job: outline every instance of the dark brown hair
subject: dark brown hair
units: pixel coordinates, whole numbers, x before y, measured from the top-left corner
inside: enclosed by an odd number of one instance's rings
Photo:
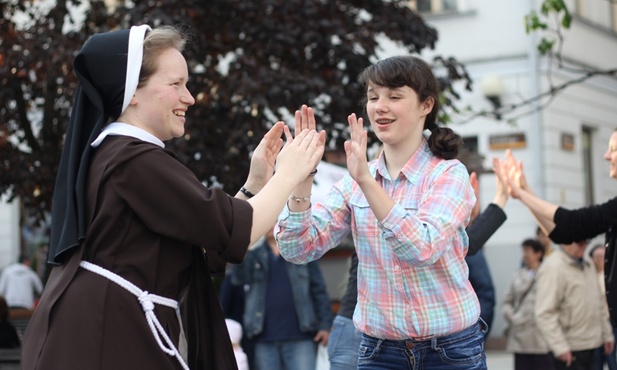
[[[532,249],[535,253],[541,253],[541,256],[540,261],[542,261],[546,251],[545,250],[543,245],[538,241],[534,239],[527,239],[522,242],[521,246],[524,247],[528,247]]]
[[[427,141],[431,151],[435,156],[445,159],[455,159],[463,142],[461,137],[450,128],[437,126],[437,117],[440,107],[439,95],[440,91],[438,82],[434,75],[430,66],[422,59],[412,56],[395,56],[380,61],[366,68],[359,76],[359,81],[367,91],[369,83],[390,88],[396,88],[407,86],[414,90],[418,96],[421,103],[431,98],[434,102],[433,108],[425,118],[424,129],[430,130],[431,134]],[[363,100],[363,105],[366,106],[367,100],[366,94]]]

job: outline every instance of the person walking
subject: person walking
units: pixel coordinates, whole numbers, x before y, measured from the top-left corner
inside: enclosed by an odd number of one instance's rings
[[[280,216],[275,233],[283,258],[299,264],[315,260],[339,244],[351,232],[358,257],[358,301],[353,317],[355,325],[362,333],[358,362],[358,370],[391,368],[402,369],[434,369],[443,368],[486,369],[486,358],[483,350],[485,325],[481,320],[478,300],[468,278],[468,268],[464,260],[468,247],[468,239],[465,231],[475,200],[466,167],[455,158],[463,140],[452,129],[438,126],[436,119],[439,108],[439,88],[430,66],[418,57],[398,56],[385,59],[365,69],[359,78],[366,92],[365,107],[372,128],[383,147],[379,158],[369,163],[367,159],[367,132],[363,127],[363,119],[349,114],[350,141],[345,142],[348,175],[334,185],[323,201],[310,204],[311,181],[305,181],[296,188]],[[309,129],[315,124],[311,114],[307,111]],[[424,129],[431,132],[427,140],[423,135]]]
[[[527,239],[522,242],[523,266],[517,269],[512,277],[504,295],[502,303],[502,310],[506,323],[506,336],[507,340],[506,351],[514,353],[514,370],[554,370],[554,363],[548,345],[542,336],[536,324],[534,309],[537,297],[536,292],[536,273],[545,255],[546,249],[537,239]]]
[[[35,302],[43,290],[43,285],[41,279],[31,267],[31,259],[27,255],[23,254],[19,256],[17,263],[7,266],[2,272],[0,276],[0,295],[4,296],[8,304],[9,308],[22,308],[32,310],[35,306]]]
[[[78,370],[86,369],[113,370],[145,369],[172,370],[238,369],[211,273],[223,273],[227,262],[240,263],[249,245],[259,239],[274,223],[294,187],[310,175],[323,155],[326,133],[306,129],[294,138],[283,122],[275,123],[254,151],[246,183],[234,197],[217,188],[208,188],[165,146],[164,141],[183,136],[187,110],[196,102],[187,87],[189,78],[187,63],[182,53],[187,39],[177,28],[166,26],[153,29],[145,25],[93,35],[75,57],[74,66],[79,81],[54,191],[49,262],[55,265],[25,334],[21,360],[21,370],[49,369]],[[282,134],[288,141],[283,145]]]

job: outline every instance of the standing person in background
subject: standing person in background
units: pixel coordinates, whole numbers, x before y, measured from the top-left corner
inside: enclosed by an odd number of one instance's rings
[[[542,262],[536,276],[536,299],[534,309],[537,326],[553,355],[556,369],[593,370],[594,350],[603,345],[608,354],[614,347],[614,339],[605,307],[605,301],[601,294],[595,270],[590,261],[585,258],[585,250],[588,244],[588,240],[567,244],[563,244]]]
[[[486,369],[486,359],[483,348],[485,324],[481,323],[479,302],[468,279],[468,268],[464,260],[468,247],[468,239],[465,231],[475,200],[466,168],[455,158],[462,143],[460,136],[450,129],[438,126],[436,120],[439,104],[439,88],[430,66],[421,59],[411,56],[398,56],[383,60],[365,69],[359,78],[366,91],[366,111],[372,128],[384,148],[379,158],[369,164],[367,160],[367,133],[363,128],[363,120],[352,113],[348,118],[351,139],[345,143],[348,175],[335,184],[324,200],[311,206],[310,198],[312,181],[304,181],[294,190],[287,207],[280,216],[276,236],[283,256],[293,263],[306,263],[317,259],[336,246],[351,232],[358,257],[358,301],[354,314],[354,323],[363,335],[359,351],[358,369],[438,369],[443,368]],[[308,117],[309,129],[315,126],[313,112],[305,111]],[[431,133],[427,140],[422,134],[425,129]]]
[[[41,293],[43,289],[43,285],[41,279],[31,267],[31,258],[23,254],[19,256],[18,262],[8,266],[3,270],[0,276],[0,295],[4,296],[8,304],[9,308],[24,308],[30,310],[34,309],[35,301]]]
[[[507,340],[506,350],[514,354],[514,370],[553,370],[555,367],[546,342],[539,331],[536,322],[534,311],[536,296],[536,290],[535,279],[537,271],[544,257],[545,248],[539,241],[532,239],[527,239],[522,242],[523,260],[523,266],[516,270],[506,290],[502,304],[502,310],[507,326],[506,334]]]
[[[606,293],[605,284],[604,272],[605,256],[605,251],[606,247],[602,244],[595,244],[589,251],[589,256],[594,263],[602,295],[604,298]],[[600,348],[596,349],[594,357],[594,370],[603,370],[605,362],[610,370],[617,370],[617,352],[615,347],[613,351],[607,354],[604,353],[604,348]],[[613,334],[617,339],[617,327],[612,324]]]
[[[271,228],[294,187],[306,178],[319,162],[324,150],[325,132],[305,130],[294,138],[283,121],[276,123],[255,149],[246,183],[234,198],[218,188],[208,188],[171,152],[165,149],[164,141],[184,136],[185,112],[196,102],[187,87],[189,78],[187,62],[181,52],[187,40],[176,28],[143,26],[93,35],[75,57],[74,66],[80,85],[77,89],[54,192],[49,260],[54,266],[42,296],[25,333],[21,362],[22,370],[47,369],[78,370],[88,369],[111,370],[155,369],[160,370],[234,370],[237,365],[211,274],[223,272],[227,262],[240,263],[248,247]],[[287,141],[284,147],[281,137],[284,133]],[[188,350],[180,354],[178,347]]]
[[[256,369],[261,370],[314,370],[316,366],[317,344],[327,345],[329,335],[329,330],[332,324],[333,316],[330,303],[322,273],[317,261],[302,265],[296,265],[286,261],[281,257],[271,229],[266,235],[262,244],[249,250],[242,264],[232,266],[231,273],[232,282],[237,285],[247,284],[250,288],[246,291],[243,324],[245,333],[255,344],[254,352]]]

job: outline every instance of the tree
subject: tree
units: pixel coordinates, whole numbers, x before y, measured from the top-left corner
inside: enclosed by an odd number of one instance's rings
[[[4,17],[0,22],[0,92],[2,125],[0,131],[1,172],[0,193],[22,198],[26,209],[33,210],[41,218],[48,212],[58,163],[76,81],[71,64],[73,56],[91,34],[137,24],[180,25],[193,36],[185,53],[192,73],[189,87],[198,102],[188,111],[185,137],[169,142],[181,159],[205,184],[222,186],[228,193],[235,193],[248,173],[248,158],[261,137],[274,121],[288,117],[304,102],[316,107],[319,124],[328,131],[330,148],[342,148],[347,115],[352,112],[362,113],[359,103],[362,93],[355,78],[361,70],[375,60],[379,49],[378,36],[384,36],[399,43],[409,54],[435,46],[438,34],[403,0],[324,0],[312,1],[290,0],[237,0],[185,1],[165,0],[141,2],[118,1],[112,10],[102,1],[92,1],[81,23],[70,9],[84,4],[79,0],[59,0],[48,10],[40,10],[36,2],[15,0],[1,4]],[[443,101],[447,109],[454,109],[458,95],[453,87],[453,81],[464,80],[469,89],[470,80],[463,66],[452,58],[436,58],[434,62],[444,90]],[[16,23],[18,13],[26,16],[27,26]]]

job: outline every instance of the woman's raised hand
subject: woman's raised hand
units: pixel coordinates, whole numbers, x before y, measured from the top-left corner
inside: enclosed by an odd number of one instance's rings
[[[307,178],[311,172],[315,169],[321,160],[325,149],[325,142],[326,136],[325,131],[316,132],[316,127],[314,113],[312,108],[303,105],[300,110],[295,112],[295,137],[292,136],[288,126],[284,127],[286,142],[277,159],[276,170],[296,180],[295,183],[298,184]]]
[[[313,109],[307,105],[303,105],[300,109],[295,111],[295,119],[294,136],[296,136],[304,130],[307,129],[316,131],[316,122]]]
[[[353,113],[348,116],[348,121],[350,132],[350,140],[347,140],[344,144],[347,160],[347,167],[350,174],[354,180],[360,184],[363,180],[372,178],[368,169],[367,150],[367,132],[363,126],[363,119],[356,117],[355,113]]]

